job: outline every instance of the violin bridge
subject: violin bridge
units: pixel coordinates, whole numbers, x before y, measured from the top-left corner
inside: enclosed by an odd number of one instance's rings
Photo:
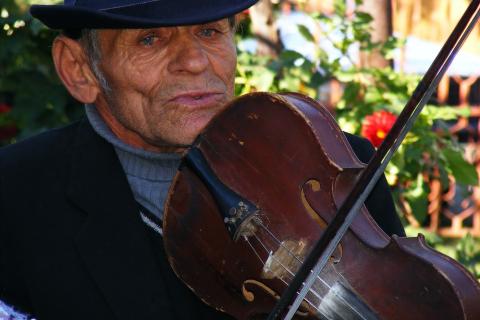
[[[261,276],[266,279],[272,279],[276,278],[283,279],[289,279],[294,275],[301,266],[301,262],[306,254],[307,244],[306,240],[302,239],[298,241],[290,240],[282,241],[278,249],[274,252],[270,252],[269,256],[264,265]]]

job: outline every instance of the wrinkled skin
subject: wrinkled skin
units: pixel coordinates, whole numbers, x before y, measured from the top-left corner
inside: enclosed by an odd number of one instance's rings
[[[65,84],[74,97],[85,103],[94,103],[105,121],[118,137],[131,145],[148,150],[164,152],[182,152],[186,144],[190,144],[211,119],[233,98],[236,61],[236,55],[233,30],[227,19],[201,25],[145,29],[98,30],[101,53],[100,69],[112,90],[105,92],[94,77],[83,49],[65,38],[55,41],[53,51],[53,56],[61,59],[61,50],[54,47],[67,47],[78,61],[79,69],[66,68],[63,73],[58,67],[69,64],[56,61],[57,70]],[[76,70],[82,70],[83,76],[90,85],[86,91],[87,85],[69,86],[68,76],[75,75]]]

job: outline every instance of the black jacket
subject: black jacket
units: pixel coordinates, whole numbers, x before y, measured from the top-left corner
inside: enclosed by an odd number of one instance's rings
[[[138,210],[123,170],[112,146],[95,133],[87,121],[83,120],[64,128],[53,130],[0,150],[0,298],[34,315],[39,319],[143,319],[210,319],[221,316],[204,306],[175,277],[169,268],[163,254],[162,248],[154,247],[145,224],[141,221]],[[366,204],[378,224],[389,234],[395,233],[403,235],[403,229],[396,215],[386,181],[381,181]],[[366,162],[374,150],[365,140],[349,136],[350,143],[361,160]]]

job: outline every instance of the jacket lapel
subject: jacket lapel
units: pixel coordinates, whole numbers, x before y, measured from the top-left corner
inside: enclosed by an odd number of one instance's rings
[[[151,242],[146,233],[134,199],[120,163],[112,146],[96,134],[87,121],[83,121],[75,138],[69,185],[67,191],[69,198],[89,216],[77,235],[75,241],[83,261],[118,319],[152,319],[169,318],[170,308],[165,284],[152,251]]]

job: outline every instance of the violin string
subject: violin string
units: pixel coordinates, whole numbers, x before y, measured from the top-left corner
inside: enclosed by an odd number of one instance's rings
[[[244,239],[258,258],[263,266],[265,266],[265,264],[257,251],[250,242],[247,237],[244,237]],[[320,311],[309,299],[305,298],[304,301],[308,303],[311,307],[320,313],[321,313],[321,309]],[[281,277],[277,278],[283,283],[285,287],[288,287],[288,282],[286,281]],[[327,315],[323,314],[321,315],[325,316]]]
[[[295,259],[301,264],[303,261],[287,248],[283,244],[261,221],[257,221],[257,224],[264,229],[271,238],[280,246],[285,249],[286,252]],[[335,294],[339,299],[353,311],[357,314],[362,318],[364,318],[362,314],[353,306],[341,296]],[[268,250],[261,240],[257,236],[254,232],[254,235],[257,240],[262,246],[267,253],[268,253],[272,250]],[[294,273],[286,267],[277,259],[273,256],[272,256],[283,268],[293,276],[294,276]],[[319,276],[315,278],[321,281],[320,282],[324,284],[329,290],[333,288]],[[310,288],[309,291],[315,294],[320,299],[324,299],[318,295],[315,291]],[[314,309],[318,310],[317,308]],[[339,276],[337,272],[338,277]]]
[[[303,262],[300,258],[288,249],[271,231],[265,226],[260,222],[259,224],[270,236],[276,243],[278,245],[284,249],[287,253],[288,254],[295,259],[298,263],[302,264]],[[317,279],[323,283],[328,289],[331,289],[331,286],[319,276],[317,276]],[[287,271],[294,275],[292,271],[287,269]],[[260,238],[257,240],[261,242]]]
[[[277,244],[286,250],[288,254],[298,261],[299,263],[303,263],[303,261],[293,253],[286,247],[284,245],[266,226],[263,223],[259,222],[258,224],[269,234],[272,239],[277,242]]]
[[[265,266],[265,263],[260,256],[260,255],[250,242],[247,237],[244,237],[244,239],[251,248],[252,250],[258,258],[259,259],[261,264],[263,265],[261,266]]]
[[[295,274],[277,258],[276,259],[275,255],[270,255],[271,251],[269,250],[268,249],[256,235],[254,235],[256,239],[273,260],[279,264],[292,278]],[[322,298],[320,294],[314,290],[315,289],[310,288],[310,292],[312,293],[321,301]],[[328,286],[326,283],[325,285],[328,287]],[[290,279],[289,279],[290,281],[292,280]]]
[[[278,259],[273,255],[270,255],[279,265],[293,277],[295,275],[294,272],[289,269],[288,266],[286,266]],[[268,249],[262,241],[258,237],[255,233],[254,235],[255,239],[256,239],[267,253],[268,254],[270,254],[271,250]],[[322,298],[319,293],[314,290],[315,289],[310,288],[311,293],[313,293],[320,301]],[[327,283],[320,279],[325,285],[326,286],[330,289],[330,288]]]

